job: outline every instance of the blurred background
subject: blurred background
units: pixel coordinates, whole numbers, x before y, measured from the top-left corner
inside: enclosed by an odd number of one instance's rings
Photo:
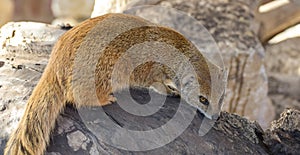
[[[121,12],[128,3],[135,0],[63,0],[0,0],[0,26],[11,21],[31,21],[49,23],[57,24],[68,23],[72,25],[76,25],[83,20],[92,16],[93,17],[110,12]],[[272,44],[294,37],[300,36],[300,15],[299,0],[260,0],[253,9],[257,10],[255,16],[257,20],[261,22],[261,26],[259,30],[259,37],[264,43],[267,42]],[[254,4],[257,1],[253,1]]]

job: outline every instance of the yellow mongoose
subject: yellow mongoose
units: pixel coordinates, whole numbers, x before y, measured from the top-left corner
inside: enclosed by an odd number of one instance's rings
[[[195,80],[200,84],[200,91],[196,94],[189,94],[197,97],[197,101],[188,103],[196,107],[208,117],[219,113],[220,107],[220,103],[210,103],[210,86],[211,82],[208,67],[210,64],[205,62],[205,58],[201,54],[191,43],[180,34],[171,29],[153,24],[141,18],[129,15],[121,14],[107,14],[102,16],[87,20],[65,33],[58,41],[54,47],[48,64],[39,82],[33,91],[28,101],[25,112],[17,128],[11,135],[5,150],[5,155],[25,154],[38,155],[43,154],[49,141],[50,134],[55,125],[56,119],[67,103],[73,104],[77,107],[84,106],[94,106],[93,104],[87,103],[80,105],[74,100],[73,89],[81,87],[80,83],[77,85],[72,85],[72,75],[76,53],[85,40],[86,35],[90,35],[98,41],[103,42],[96,37],[105,38],[108,32],[104,30],[99,29],[97,34],[89,34],[90,31],[99,25],[105,28],[109,28],[111,33],[133,25],[140,25],[123,33],[119,34],[103,49],[94,49],[91,46],[91,51],[98,51],[103,50],[100,55],[92,55],[87,57],[88,59],[80,60],[82,64],[91,59],[97,59],[97,64],[94,77],[96,84],[96,91],[100,107],[115,101],[111,84],[112,70],[119,57],[129,48],[135,44],[152,41],[162,42],[170,45],[174,47],[180,52],[185,55],[194,67],[195,71],[198,76]],[[182,90],[179,84],[174,80],[175,72],[165,66],[155,62],[147,62],[142,65],[138,66],[130,76],[130,86],[122,85],[122,72],[116,75],[121,77],[116,90],[134,86],[150,87],[154,83],[161,83],[167,93],[181,93],[183,88],[190,89],[189,83],[194,77],[188,75],[183,78]],[[142,53],[138,59],[150,57],[146,53]],[[178,58],[170,56],[170,61],[179,62]],[[159,92],[161,88],[154,86]],[[83,92],[87,94],[94,92]],[[81,58],[82,54],[76,57]],[[132,61],[136,57],[131,57]]]

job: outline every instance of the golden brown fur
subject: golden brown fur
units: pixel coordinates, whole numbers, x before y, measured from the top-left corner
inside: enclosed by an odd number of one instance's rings
[[[88,105],[79,105],[74,101],[73,88],[78,86],[72,86],[72,74],[76,50],[80,47],[86,36],[97,24],[101,24],[102,20],[109,18],[120,18],[130,19],[137,22],[144,23],[145,21],[139,18],[127,15],[117,14],[108,14],[103,16],[98,17],[88,20],[66,32],[57,42],[53,50],[48,64],[39,82],[32,93],[31,97],[29,98],[25,112],[16,130],[12,133],[5,150],[5,155],[25,154],[38,155],[43,154],[49,141],[49,137],[52,129],[54,128],[56,119],[67,103],[71,103],[78,107]],[[134,28],[116,37],[106,48],[101,54],[99,58],[95,73],[97,95],[101,106],[107,105],[115,100],[112,94],[112,89],[110,80],[113,67],[120,56],[130,47],[136,44],[148,41],[157,41],[166,43],[175,47],[187,57],[195,67],[195,71],[199,75],[198,80],[201,86],[201,93],[209,97],[210,83],[210,78],[208,68],[203,57],[191,43],[178,33],[170,29],[162,27],[156,27],[146,26],[144,27]],[[137,67],[130,77],[131,81],[130,86],[136,86],[149,87],[154,82],[158,82],[162,83],[175,77],[175,73],[161,64],[153,62],[148,62]],[[122,89],[129,86],[124,86],[120,78],[117,89]],[[203,111],[207,111],[207,107],[200,107]],[[115,23],[111,23],[111,28],[119,28],[114,27]],[[141,52],[141,55],[147,58],[146,54]],[[178,60],[170,60],[175,62],[180,63]],[[122,77],[121,71],[118,76]]]

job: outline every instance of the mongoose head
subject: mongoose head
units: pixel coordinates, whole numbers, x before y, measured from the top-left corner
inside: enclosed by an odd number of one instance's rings
[[[211,119],[217,119],[221,110],[221,108],[224,96],[224,90],[219,89],[218,91],[221,90],[221,95],[217,96],[215,95],[211,95],[211,87],[210,83],[212,83],[205,80],[201,79],[201,77],[196,77],[191,73],[187,73],[187,74],[182,76],[182,78],[180,82],[177,80],[166,79],[163,83],[165,87],[168,94],[180,95],[187,103],[196,108],[208,118]]]
[[[214,119],[218,118],[219,114],[220,113],[224,95],[224,82],[222,82],[222,76],[214,76],[210,74],[222,75],[224,72],[217,66],[209,62],[205,63],[196,63],[195,67],[200,64],[202,67],[196,67],[197,71],[193,74],[192,70],[185,70],[183,74],[178,74],[179,77],[176,76],[167,69],[163,70],[167,72],[162,76],[158,76],[161,78],[155,79],[156,82],[151,84],[150,88],[154,89],[156,92],[167,95],[176,96],[180,96],[190,105],[196,108],[208,118],[210,119]]]

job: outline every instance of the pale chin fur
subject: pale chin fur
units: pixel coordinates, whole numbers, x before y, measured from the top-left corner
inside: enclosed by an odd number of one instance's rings
[[[207,114],[208,113],[205,113],[202,109],[198,108],[197,108],[205,117],[211,120],[212,120],[212,116]]]
[[[200,108],[194,105],[191,106],[195,108],[198,110],[207,118],[211,120],[213,119],[212,116],[213,115],[209,115],[204,111]]]

